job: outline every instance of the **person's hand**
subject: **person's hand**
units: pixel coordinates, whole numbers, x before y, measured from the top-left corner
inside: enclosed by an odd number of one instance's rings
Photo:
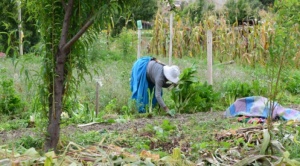
[[[172,109],[171,111],[166,105],[164,108],[165,112],[166,110],[167,115],[170,115],[168,116],[174,117],[175,115],[175,110]]]
[[[164,111],[168,112],[169,110],[170,109],[166,106],[162,108],[164,109]]]
[[[167,110],[167,114],[172,117],[175,117],[175,111],[176,110],[172,109],[168,111]]]

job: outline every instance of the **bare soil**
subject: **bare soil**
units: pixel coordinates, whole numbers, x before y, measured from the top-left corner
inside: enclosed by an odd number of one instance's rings
[[[211,112],[202,112],[191,114],[178,114],[174,117],[164,116],[155,116],[147,118],[141,118],[133,119],[127,122],[123,123],[114,123],[110,124],[106,123],[99,123],[82,127],[78,127],[77,125],[72,125],[65,127],[61,129],[61,135],[71,135],[77,131],[87,132],[90,131],[98,131],[105,130],[109,132],[111,131],[115,131],[120,133],[139,128],[144,128],[148,124],[160,124],[163,120],[167,119],[173,124],[177,124],[184,125],[188,123],[192,119],[199,121],[211,121],[216,120],[222,118],[223,111],[215,111]],[[41,136],[42,133],[37,131],[35,128],[23,128],[16,130],[6,131],[0,132],[0,144],[4,144],[24,137],[30,136],[32,137]]]

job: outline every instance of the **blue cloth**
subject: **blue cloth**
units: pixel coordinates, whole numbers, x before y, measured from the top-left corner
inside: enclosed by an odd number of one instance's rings
[[[270,100],[264,97],[260,96],[251,96],[247,97],[238,99],[232,104],[227,109],[223,114],[227,117],[243,116],[254,117],[259,117],[266,118],[272,113],[272,117],[273,119],[277,119],[277,118],[285,120],[295,120],[300,121],[300,111],[294,109],[286,108],[280,105],[280,104],[276,102],[272,103],[274,104],[274,108],[273,112],[271,112],[271,104]]]
[[[145,107],[149,104],[148,89],[150,90],[150,93],[153,93],[154,87],[155,85],[152,83],[147,81],[147,66],[152,57],[146,56],[137,60],[134,64],[132,68],[131,78],[130,82],[130,86],[132,94],[131,98],[135,100],[136,102],[139,113],[145,113],[146,111]],[[157,101],[153,94],[152,105],[153,107],[157,102]]]

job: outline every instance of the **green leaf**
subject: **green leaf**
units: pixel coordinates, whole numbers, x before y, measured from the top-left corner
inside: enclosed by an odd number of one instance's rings
[[[44,166],[52,166],[52,157],[46,157],[46,159],[44,163]]]
[[[26,155],[32,157],[39,157],[40,156],[39,153],[34,149],[36,148],[32,148],[28,149],[27,151],[25,151],[24,155]]]
[[[266,151],[268,147],[270,144],[270,136],[269,131],[265,129],[264,131],[263,129],[263,140],[260,152],[260,154],[266,154]]]
[[[239,162],[233,165],[236,166],[244,166],[249,165],[255,161],[259,160],[264,161],[265,161],[264,164],[264,166],[269,166],[267,165],[271,166],[272,165],[268,159],[267,160],[267,155],[255,155],[257,156],[252,156],[245,158]]]

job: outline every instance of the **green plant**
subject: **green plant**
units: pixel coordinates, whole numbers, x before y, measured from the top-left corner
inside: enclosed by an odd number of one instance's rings
[[[28,136],[24,136],[26,137],[22,137],[18,142],[17,140],[17,144],[21,145],[25,148],[28,149],[33,147],[38,149],[42,149],[43,142],[44,142],[43,138],[35,136],[36,137]]]
[[[128,28],[123,28],[121,34],[119,36],[119,41],[118,39],[119,44],[117,45],[121,48],[120,49],[122,52],[123,57],[126,58],[126,57],[134,52],[136,44],[135,44],[137,40],[137,39],[136,35],[133,35],[134,31],[130,30],[126,29]]]
[[[250,0],[252,1],[246,0],[240,0],[236,1],[234,0],[230,0],[226,2],[225,7],[226,5],[226,10],[228,13],[229,20],[231,24],[235,23],[237,21],[241,22],[242,21],[248,21],[249,18],[257,18],[258,16],[258,12],[263,6],[259,0]]]
[[[202,111],[207,111],[214,106],[213,103],[218,100],[219,94],[213,90],[212,86],[207,84],[206,82],[204,83],[200,83],[195,76],[197,70],[196,70],[195,66],[192,66],[192,67],[184,69],[181,75],[180,76],[180,80],[178,84],[175,88],[172,89],[171,94],[172,92],[171,97],[175,104],[175,108],[178,112],[183,113],[192,113]]]
[[[252,82],[248,83],[249,82],[244,82],[237,80],[227,80],[229,81],[225,81],[222,85],[222,97],[226,99],[225,100],[227,104],[231,104],[238,98],[246,97],[251,96],[263,96],[267,95],[267,87],[262,83],[258,80],[253,80]]]
[[[117,100],[115,97],[114,99],[110,100],[108,104],[105,106],[104,111],[104,112],[109,113],[113,113],[114,112],[116,108]]]
[[[99,131],[88,131],[90,132],[80,133],[75,133],[75,137],[73,139],[77,140],[74,142],[78,142],[78,144],[83,145],[87,145],[99,142],[103,137]]]
[[[292,72],[293,73],[288,72],[290,73],[285,74],[282,80],[283,80],[283,81],[285,85],[285,89],[294,95],[300,94],[300,73]]]
[[[148,112],[151,113],[152,113],[153,108],[152,101],[153,103],[154,90],[151,92],[149,88],[147,89],[149,102],[147,103],[149,103],[148,108],[149,106]]]
[[[0,133],[1,131],[5,131],[16,130],[22,128],[26,128],[28,126],[28,122],[27,120],[19,119],[15,119],[12,121],[10,120],[11,122],[12,123],[1,123],[0,126]],[[10,119],[6,119],[7,120],[8,120]],[[4,122],[6,122],[5,120]]]
[[[14,87],[14,83],[13,79],[3,76],[1,76],[0,79],[0,113],[7,114],[14,114],[18,113],[23,109],[24,105],[19,95],[16,91]],[[1,68],[0,72],[4,74],[5,70]]]

